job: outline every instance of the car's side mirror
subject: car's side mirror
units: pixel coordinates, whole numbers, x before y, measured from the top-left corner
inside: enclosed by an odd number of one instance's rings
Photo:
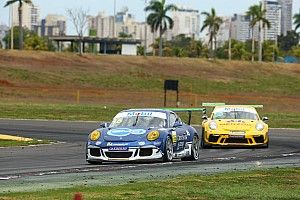
[[[183,124],[181,121],[177,120],[176,120],[173,126],[174,128],[182,126]]]
[[[203,120],[207,120],[208,118],[208,116],[207,115],[203,115],[202,118]]]
[[[264,117],[263,116],[262,121],[264,121],[264,122],[269,120],[269,118],[268,117]]]
[[[111,123],[106,122],[104,123],[102,123],[98,126],[101,128],[108,128],[110,124]]]

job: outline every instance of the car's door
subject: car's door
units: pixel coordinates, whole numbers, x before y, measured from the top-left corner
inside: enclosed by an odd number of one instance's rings
[[[174,113],[171,112],[170,115],[170,127],[172,127],[172,138],[173,142],[174,152],[183,151],[186,143],[187,138],[187,134],[186,130],[183,125],[183,123],[179,117]]]

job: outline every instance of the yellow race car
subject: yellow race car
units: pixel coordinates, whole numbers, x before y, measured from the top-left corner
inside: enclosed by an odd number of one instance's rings
[[[214,107],[210,119],[206,114],[201,118],[203,119],[202,126],[202,135],[201,146],[205,148],[213,146],[252,146],[254,147],[259,146],[263,147],[268,148],[269,143],[268,128],[268,124],[264,123],[268,120],[267,116],[261,119],[260,118],[255,108],[262,108],[262,105],[226,105],[223,103],[203,103],[202,106],[207,107]]]

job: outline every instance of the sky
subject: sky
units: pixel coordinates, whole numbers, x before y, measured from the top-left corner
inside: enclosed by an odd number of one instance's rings
[[[113,15],[114,11],[114,0],[32,0],[34,4],[40,6],[40,16],[42,20],[47,14],[59,14],[66,15],[66,9],[81,8],[88,10],[90,15],[97,15],[101,11],[105,11],[109,15]],[[217,15],[224,16],[230,16],[236,13],[245,13],[249,7],[254,4],[258,4],[260,0],[167,0],[167,3],[173,3],[177,5],[183,6],[201,11],[209,11],[212,7],[216,9]],[[117,11],[126,6],[128,7],[130,13],[134,15],[137,21],[143,21],[145,17],[144,11],[143,10],[145,6],[145,0],[116,0],[116,9]],[[8,24],[8,17],[9,9],[4,7],[6,0],[0,0],[0,24]],[[295,13],[300,11],[300,0],[294,0],[293,8],[293,12]],[[74,29],[68,20],[68,34],[72,34]]]

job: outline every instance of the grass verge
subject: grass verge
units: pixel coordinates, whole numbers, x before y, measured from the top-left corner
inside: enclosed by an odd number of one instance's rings
[[[24,146],[34,145],[45,144],[49,144],[52,142],[48,140],[35,140],[35,139],[31,141],[23,141],[7,140],[1,140],[0,138],[0,147],[7,147]]]
[[[112,106],[94,105],[72,104],[35,104],[13,103],[0,103],[0,118],[25,119],[35,119],[58,120],[71,120],[94,121],[111,121],[114,116],[120,111],[128,108],[121,106]],[[300,128],[300,113],[285,113],[265,112],[261,114],[260,112],[261,116],[268,116],[270,120],[269,119],[269,123],[270,127],[275,128]],[[199,113],[195,113],[193,118],[192,124],[201,124],[201,119]],[[182,115],[183,120],[187,119],[187,115]]]
[[[0,195],[0,198],[8,200],[13,199],[29,199],[33,200],[38,199],[72,199],[75,193],[81,193],[85,200],[94,199],[251,199],[300,199],[300,168],[284,168],[280,169],[274,169],[239,172],[233,172],[211,175],[198,175],[182,176],[161,181],[137,182],[132,181],[124,185],[110,186],[81,186],[65,189],[48,190],[28,193],[13,193]]]

